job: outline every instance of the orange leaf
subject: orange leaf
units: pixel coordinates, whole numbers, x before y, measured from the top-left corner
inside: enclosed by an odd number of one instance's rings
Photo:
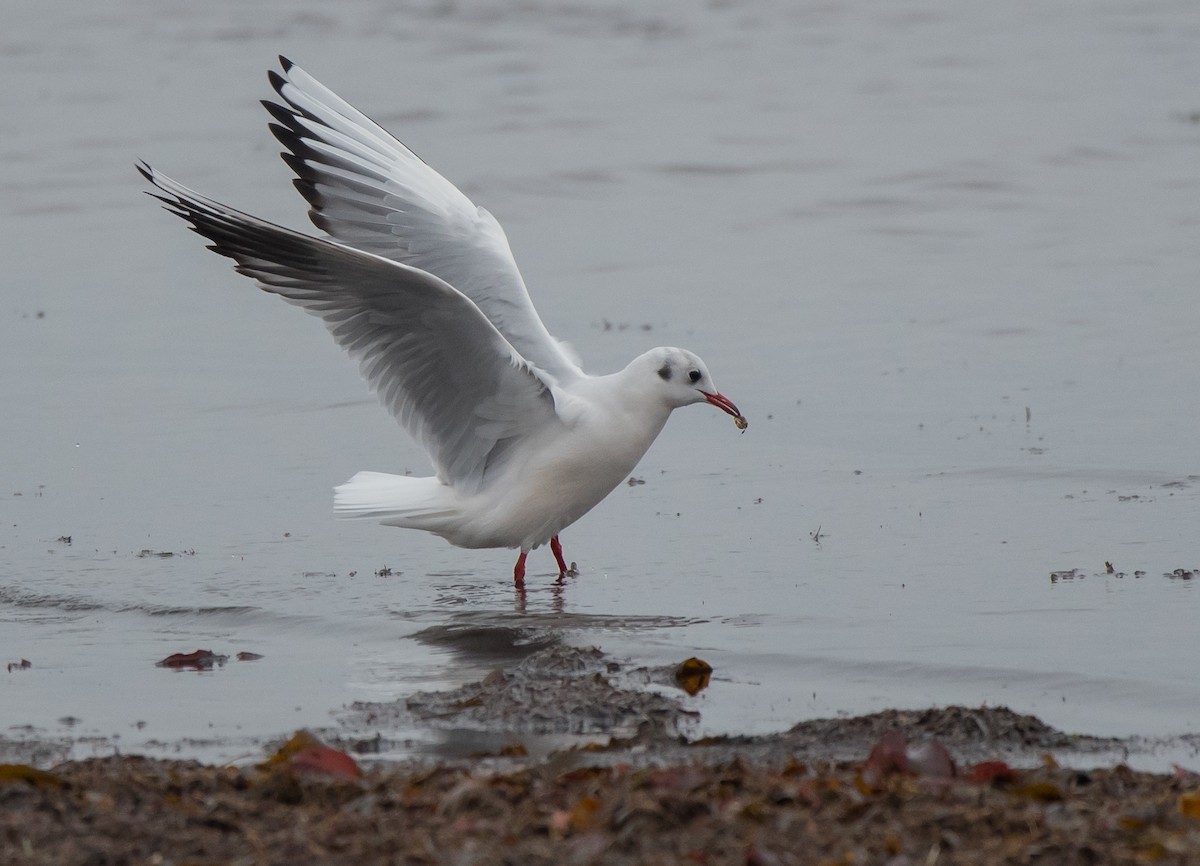
[[[694,696],[709,685],[710,679],[713,669],[707,662],[695,657],[691,657],[684,661],[676,668],[674,676],[675,683],[690,696]]]
[[[37,787],[41,787],[61,784],[60,780],[52,774],[27,765],[13,764],[0,764],[0,784],[14,782],[26,782]]]
[[[1034,782],[1018,788],[1016,793],[1030,799],[1045,802],[1062,801],[1063,793],[1059,787],[1051,783],[1045,782]]]
[[[1189,791],[1181,794],[1179,798],[1179,809],[1181,814],[1189,818],[1200,820],[1200,791]]]
[[[597,823],[597,813],[600,808],[600,804],[598,800],[592,797],[584,797],[575,804],[570,811],[569,818],[570,825],[573,829],[583,831],[590,829]]]
[[[259,765],[260,769],[264,769],[289,762],[292,757],[310,747],[323,745],[315,736],[305,730],[298,731],[266,761]]]

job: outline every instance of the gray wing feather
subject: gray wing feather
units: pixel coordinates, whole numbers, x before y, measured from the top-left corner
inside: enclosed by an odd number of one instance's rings
[[[270,81],[284,104],[263,102],[277,122],[270,129],[287,150],[282,156],[297,175],[296,187],[309,202],[312,222],[339,242],[434,274],[470,298],[525,359],[565,384],[583,373],[561,344],[549,334],[532,304],[500,224],[385,130],[285,58],[280,58],[284,74],[270,73]]]
[[[436,276],[395,261],[295,232],[241,212],[198,194],[145,165],[138,166],[143,175],[166,195],[156,196],[212,243],[209,248],[236,261],[236,270],[256,280],[261,287],[321,318],[338,343],[356,359],[369,385],[406,430],[429,451],[440,478],[465,493],[479,490],[503,464],[521,438],[549,423],[558,423],[550,385],[530,366],[470,299]]]

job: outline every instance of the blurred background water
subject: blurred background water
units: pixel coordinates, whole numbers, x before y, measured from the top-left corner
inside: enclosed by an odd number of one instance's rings
[[[431,628],[515,628],[653,665],[700,654],[717,669],[713,685],[696,700],[702,733],[775,731],[808,717],[933,704],[1006,704],[1073,732],[1166,736],[1200,729],[1197,532],[1200,527],[1200,8],[1189,2],[932,3],[692,2],[289,2],[178,4],[123,0],[106,4],[32,4],[6,9],[0,52],[0,665],[27,657],[34,667],[0,675],[0,736],[71,737],[106,748],[227,759],[267,736],[327,723],[350,700],[389,700],[478,677],[497,661],[471,644],[413,640]],[[509,551],[459,551],[430,536],[332,520],[330,488],[360,469],[426,472],[426,459],[376,403],[318,322],[258,291],[145,196],[132,162],[140,157],[206,194],[294,228],[312,231],[258,103],[276,54],[283,52],[385,126],[502,221],[547,327],[574,344],[591,372],[609,372],[652,345],[683,345],[700,353],[752,426],[739,436],[725,415],[697,408],[678,412],[635,476],[563,537],[582,574],[555,588],[548,552],[533,553],[527,599],[513,595]],[[201,675],[155,669],[154,660],[199,647],[264,655]]]

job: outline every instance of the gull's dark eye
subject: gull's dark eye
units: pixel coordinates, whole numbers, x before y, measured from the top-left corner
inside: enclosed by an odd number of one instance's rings
[[[700,371],[694,369],[689,371],[688,375],[690,382],[695,383],[701,379],[701,375]]]

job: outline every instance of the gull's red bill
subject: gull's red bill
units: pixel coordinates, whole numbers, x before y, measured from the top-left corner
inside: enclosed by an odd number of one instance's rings
[[[711,404],[719,408],[734,417],[735,424],[739,429],[744,430],[748,427],[748,423],[736,406],[726,397],[719,393],[710,393],[701,391],[707,401]]]

